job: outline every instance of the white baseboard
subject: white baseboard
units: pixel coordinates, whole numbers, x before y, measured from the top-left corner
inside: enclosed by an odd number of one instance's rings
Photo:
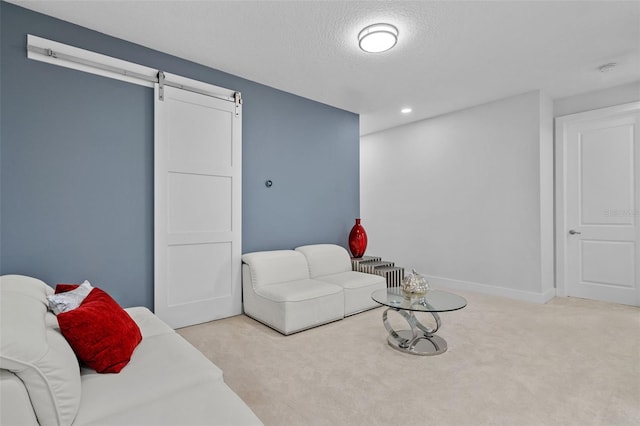
[[[552,288],[540,293],[525,291],[472,282],[457,280],[446,278],[426,275],[426,277],[434,286],[446,289],[453,289],[466,290],[479,293],[493,295],[535,303],[543,304],[549,301],[556,296],[556,289]]]

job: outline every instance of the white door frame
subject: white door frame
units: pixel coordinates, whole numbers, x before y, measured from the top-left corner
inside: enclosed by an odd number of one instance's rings
[[[568,231],[566,213],[566,189],[567,135],[569,126],[577,122],[610,117],[629,112],[640,111],[640,101],[564,116],[555,118],[555,175],[556,207],[556,224],[555,228],[556,238],[556,295],[561,296],[567,296],[567,272],[565,266],[567,255],[566,235]]]

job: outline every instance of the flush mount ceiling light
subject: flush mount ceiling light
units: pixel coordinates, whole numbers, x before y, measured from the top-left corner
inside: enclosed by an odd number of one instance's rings
[[[410,113],[412,112],[412,108],[408,107],[406,107],[401,109],[401,113],[406,114]]]
[[[398,29],[392,25],[384,23],[377,23],[366,27],[359,33],[358,38],[360,47],[363,51],[371,53],[378,53],[386,51],[394,47],[397,42],[398,34]]]

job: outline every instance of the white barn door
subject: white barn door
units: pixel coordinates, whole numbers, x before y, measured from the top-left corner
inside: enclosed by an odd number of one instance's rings
[[[155,84],[155,201],[155,243],[155,278],[154,293],[155,313],[172,327],[177,328],[235,315],[242,313],[241,295],[241,106],[235,102],[167,86],[163,87],[163,100],[160,99],[160,86]]]

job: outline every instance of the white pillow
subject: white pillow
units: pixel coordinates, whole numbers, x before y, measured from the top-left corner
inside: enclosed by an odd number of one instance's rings
[[[76,309],[88,295],[93,288],[89,281],[85,280],[82,284],[75,289],[71,291],[50,295],[47,298],[49,302],[49,309],[56,315]]]

